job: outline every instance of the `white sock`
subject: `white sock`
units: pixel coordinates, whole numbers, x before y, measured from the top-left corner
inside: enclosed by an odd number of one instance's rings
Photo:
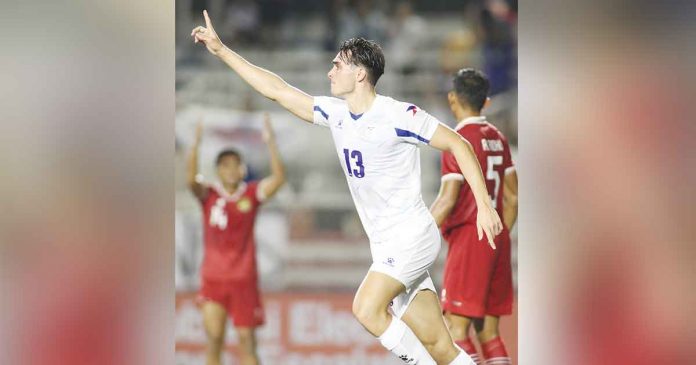
[[[459,355],[448,365],[476,365],[476,363],[472,359],[465,351],[461,350],[460,351]]]
[[[409,327],[405,323],[395,316],[391,316],[391,323],[382,335],[378,337],[382,345],[401,359],[408,365],[436,365],[436,363],[431,357],[427,351]]]

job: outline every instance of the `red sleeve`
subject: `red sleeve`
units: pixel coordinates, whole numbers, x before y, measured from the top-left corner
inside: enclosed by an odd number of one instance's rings
[[[455,158],[453,154],[449,152],[443,152],[441,158],[441,176],[452,174],[461,174],[459,167]]]
[[[253,202],[254,206],[258,206],[262,204],[263,200],[259,199],[259,192],[258,188],[259,184],[259,181],[252,181],[247,183],[247,193],[252,202]]]
[[[511,157],[511,151],[506,137],[500,133],[500,136],[504,146],[503,164],[506,174],[509,168],[514,168],[514,164]]]

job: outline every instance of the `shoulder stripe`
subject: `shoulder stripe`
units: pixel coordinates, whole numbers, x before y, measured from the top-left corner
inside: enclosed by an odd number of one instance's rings
[[[313,109],[315,111],[319,111],[323,117],[327,120],[329,119],[329,115],[324,111],[322,110],[320,106],[316,105],[315,105]]]
[[[397,128],[395,128],[395,129],[397,136],[402,137],[412,137],[417,139],[425,143],[429,143],[429,140],[415,133],[410,131]]]

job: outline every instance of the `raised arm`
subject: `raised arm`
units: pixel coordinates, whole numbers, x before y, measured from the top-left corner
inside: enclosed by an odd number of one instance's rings
[[[197,176],[199,171],[198,168],[198,152],[200,143],[202,138],[203,128],[202,119],[197,122],[194,142],[189,155],[187,170],[187,184],[189,188],[196,197],[200,199],[204,199],[206,192],[206,188],[198,181]]]
[[[261,181],[258,188],[265,199],[272,197],[285,182],[285,171],[275,139],[275,135],[273,131],[268,113],[264,113],[264,125],[263,138],[267,145],[269,150],[270,160],[271,174]]]
[[[502,223],[497,213],[493,207],[490,197],[488,194],[482,172],[479,164],[471,145],[458,134],[452,130],[440,124],[430,140],[430,145],[440,150],[451,152],[454,156],[463,175],[471,188],[473,194],[477,205],[477,225],[479,240],[483,238],[483,232],[487,236],[489,244],[492,248],[495,248],[494,237],[502,231]]]
[[[194,43],[203,42],[210,53],[218,57],[237,73],[244,80],[257,91],[266,97],[277,102],[289,111],[307,122],[313,123],[313,98],[304,92],[290,85],[274,73],[252,64],[224,45],[216,34],[206,10],[202,12],[207,25],[194,28],[191,34],[194,38]]]
[[[503,189],[503,220],[506,227],[511,230],[517,219],[518,213],[518,180],[516,171],[513,169],[505,174]]]

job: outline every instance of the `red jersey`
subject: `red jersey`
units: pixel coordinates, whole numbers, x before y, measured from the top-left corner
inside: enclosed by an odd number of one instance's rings
[[[503,216],[503,185],[505,174],[514,168],[508,143],[503,134],[494,126],[487,122],[484,116],[467,118],[458,124],[455,130],[471,144],[482,169],[488,192],[494,207],[502,219]],[[474,197],[469,185],[465,181],[454,156],[448,152],[443,152],[441,167],[442,180],[453,179],[463,181],[457,201],[453,209],[442,224],[442,232],[445,237],[453,228],[467,224],[476,225],[477,206]]]
[[[257,279],[257,270],[255,252],[254,225],[258,210],[261,203],[258,192],[258,181],[248,183],[241,183],[234,194],[227,193],[221,185],[210,185],[206,187],[207,193],[205,198],[201,200],[203,212],[204,256],[201,271],[202,278],[207,280],[222,281],[232,281],[253,280]]]

